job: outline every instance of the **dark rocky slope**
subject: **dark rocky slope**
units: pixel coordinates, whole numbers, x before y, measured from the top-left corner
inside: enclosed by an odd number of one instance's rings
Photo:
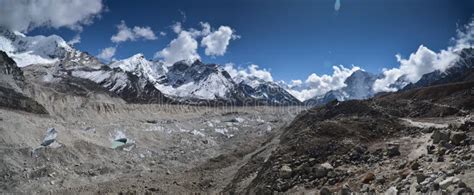
[[[0,90],[0,107],[12,109],[16,109],[39,114],[47,114],[46,109],[41,105],[31,98],[26,96],[22,91],[22,88],[25,86],[23,73],[19,67],[17,67],[15,62],[4,52],[0,51]]]

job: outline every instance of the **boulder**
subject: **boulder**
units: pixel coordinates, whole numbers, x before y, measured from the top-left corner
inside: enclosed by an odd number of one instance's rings
[[[463,140],[467,138],[467,136],[465,132],[452,132],[450,138],[451,143],[455,145],[460,145]]]
[[[374,174],[370,172],[368,172],[364,177],[361,182],[365,184],[368,184],[372,182],[375,178],[375,174]]]
[[[438,144],[441,140],[449,141],[450,136],[450,132],[447,130],[435,130],[432,135],[431,137],[433,141],[434,144]]]
[[[322,195],[332,195],[331,191],[327,188],[325,187],[324,187],[320,190],[319,194]]]
[[[439,183],[440,187],[443,189],[445,189],[452,184],[454,183],[452,182],[456,179],[453,177],[449,177]]]
[[[330,170],[325,167],[321,165],[318,164],[316,165],[312,168],[312,174],[317,178],[322,178],[326,176],[327,176],[327,175],[329,171]]]

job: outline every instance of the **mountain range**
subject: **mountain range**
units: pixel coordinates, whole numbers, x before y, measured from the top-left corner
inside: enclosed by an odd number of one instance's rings
[[[221,66],[217,64],[206,64],[198,60],[182,60],[171,65],[167,65],[161,61],[152,61],[145,58],[143,54],[137,54],[129,58],[105,64],[86,52],[79,51],[66,43],[61,37],[55,35],[49,36],[28,36],[0,28],[0,50],[4,51],[4,58],[10,57],[18,67],[27,70],[41,83],[45,85],[67,85],[73,81],[78,88],[106,93],[111,96],[117,96],[129,103],[175,103],[198,104],[269,105],[323,105],[334,100],[340,101],[371,98],[376,94],[373,90],[373,83],[382,76],[375,75],[362,70],[354,71],[345,81],[345,86],[339,89],[329,91],[323,95],[317,96],[301,102],[287,91],[288,87],[276,82],[262,80],[256,77],[234,78]],[[410,89],[433,84],[437,82],[447,82],[464,77],[472,78],[472,75],[463,75],[465,69],[472,69],[472,49],[465,49],[460,55],[460,60],[444,72],[437,71],[424,75],[417,83],[407,83],[402,75],[394,85],[399,89]],[[439,81],[441,77],[446,81]]]

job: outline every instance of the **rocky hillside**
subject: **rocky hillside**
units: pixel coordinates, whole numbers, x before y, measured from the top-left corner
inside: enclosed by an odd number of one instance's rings
[[[353,192],[397,194],[395,193],[416,193],[437,192],[458,194],[463,193],[472,193],[474,170],[472,151],[474,129],[472,116],[474,97],[472,93],[473,82],[460,82],[421,88],[388,94],[369,100],[352,100],[341,102],[333,101],[325,105],[302,112],[283,131],[276,146],[264,146],[251,156],[250,160],[240,168],[224,191],[235,193],[253,193],[296,192],[306,191],[327,194],[338,192],[345,194]]]

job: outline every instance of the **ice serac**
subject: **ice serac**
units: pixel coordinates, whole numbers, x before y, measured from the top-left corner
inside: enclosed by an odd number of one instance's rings
[[[375,81],[378,77],[377,76],[362,70],[357,70],[348,77],[344,82],[346,86],[340,89],[336,90],[332,90],[321,96],[318,96],[305,101],[305,104],[310,105],[322,105],[334,100],[342,101],[349,100],[358,99],[358,100],[370,98],[374,95],[373,87],[372,87]]]
[[[25,84],[24,81],[25,80],[22,71],[10,57],[4,52],[0,50],[0,107],[21,110],[33,113],[42,114],[48,114],[47,110],[41,105],[31,98],[26,96],[23,92],[23,88]]]

